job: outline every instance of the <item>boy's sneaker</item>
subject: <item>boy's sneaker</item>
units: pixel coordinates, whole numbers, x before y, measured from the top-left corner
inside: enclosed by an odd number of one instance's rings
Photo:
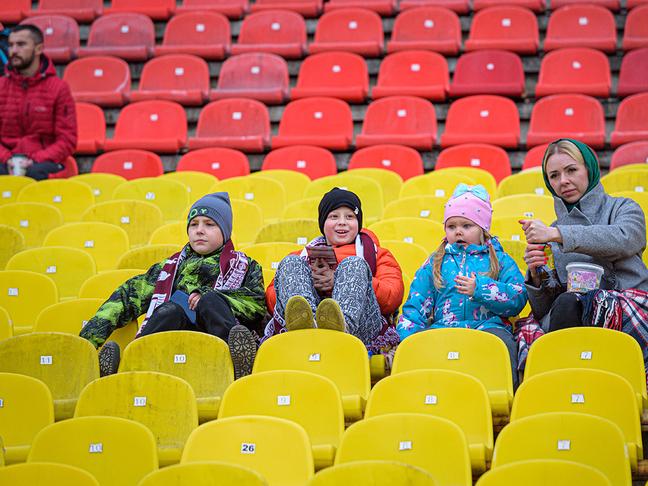
[[[237,379],[247,375],[251,374],[257,350],[257,342],[252,332],[243,325],[237,324],[231,328],[228,337],[228,343],[231,357],[234,369],[234,378]]]
[[[344,317],[339,305],[336,301],[330,298],[326,298],[320,302],[317,308],[315,317],[318,328],[327,329],[345,332],[346,327]]]
[[[307,300],[302,295],[294,295],[287,302],[284,316],[286,329],[290,331],[301,329],[311,329],[315,327],[315,323],[311,307]]]
[[[120,361],[120,349],[118,344],[113,341],[107,341],[98,353],[100,376],[102,377],[117,373]]]

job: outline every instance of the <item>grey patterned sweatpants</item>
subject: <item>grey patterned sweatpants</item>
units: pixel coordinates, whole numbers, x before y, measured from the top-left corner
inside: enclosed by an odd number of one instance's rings
[[[338,302],[345,318],[347,331],[360,339],[367,346],[379,334],[382,328],[382,318],[377,300],[372,285],[372,275],[369,266],[365,260],[356,256],[346,258],[339,263],[334,273],[334,284],[332,294],[332,298]],[[274,278],[276,297],[276,303],[275,312],[284,318],[286,305],[291,296],[302,295],[309,303],[314,313],[322,298],[315,289],[312,277],[312,271],[306,260],[299,256],[291,255],[284,258],[280,263]]]

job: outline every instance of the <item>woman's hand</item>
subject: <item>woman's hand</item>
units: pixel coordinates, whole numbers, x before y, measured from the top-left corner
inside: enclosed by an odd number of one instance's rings
[[[200,293],[195,291],[190,294],[188,298],[188,305],[190,310],[195,311],[196,307],[198,303],[201,298],[201,294]]]
[[[457,292],[464,295],[473,296],[476,288],[476,275],[473,271],[471,277],[466,276],[462,275],[455,276],[455,281]]]
[[[530,272],[532,281],[535,287],[540,287],[541,283],[541,278],[536,270],[547,263],[547,258],[544,252],[544,244],[533,244],[529,243],[526,248],[524,258]]]
[[[311,265],[313,276],[313,281],[315,289],[321,294],[325,295],[329,295],[332,293],[334,281],[334,272],[324,260],[317,258]]]
[[[553,241],[554,242],[562,243],[562,237],[558,229],[553,227],[549,227],[540,220],[524,220],[519,220],[519,221],[525,234],[526,239],[528,243],[545,243]]]

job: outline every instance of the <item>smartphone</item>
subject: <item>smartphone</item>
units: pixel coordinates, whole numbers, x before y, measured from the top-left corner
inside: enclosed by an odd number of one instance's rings
[[[335,269],[338,263],[336,255],[334,250],[332,246],[324,245],[320,245],[318,246],[306,247],[309,263],[313,264],[317,259],[322,259],[331,269]]]
[[[182,307],[185,313],[191,322],[192,324],[196,324],[196,312],[190,309],[188,301],[189,295],[183,291],[177,290],[170,296],[170,301],[174,302]]]

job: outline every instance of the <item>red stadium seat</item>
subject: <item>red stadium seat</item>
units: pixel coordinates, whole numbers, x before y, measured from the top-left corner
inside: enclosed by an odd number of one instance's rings
[[[314,97],[292,101],[285,108],[279,126],[278,135],[272,139],[272,148],[294,145],[312,145],[324,147],[333,150],[347,150],[352,143],[353,133],[353,122],[351,110],[347,103],[338,99],[322,97]]]
[[[184,108],[177,103],[168,101],[160,101],[156,100],[132,103],[123,108],[117,120],[113,138],[105,141],[105,151],[123,149],[140,149],[163,153],[176,153],[186,145],[187,135],[187,121]]]
[[[107,9],[105,13],[137,13],[146,15],[154,20],[166,20],[174,14],[176,5],[176,0],[111,0],[112,7]]]
[[[540,97],[553,94],[570,93],[577,93],[606,98],[610,95],[611,82],[610,67],[607,56],[600,51],[589,48],[565,48],[547,53],[543,58],[541,64],[538,83],[536,87],[536,97]]]
[[[447,56],[457,55],[461,45],[461,27],[459,19],[456,13],[445,8],[434,6],[424,6],[406,10],[398,15],[394,22],[391,39],[387,44],[387,52],[392,52],[415,49],[436,51]]]
[[[326,12],[338,9],[347,8],[365,8],[374,11],[382,16],[392,16],[396,8],[396,0],[391,0],[329,0],[325,5],[325,10]]]
[[[570,137],[578,139],[594,148],[602,148],[605,141],[605,120],[602,106],[598,100],[589,96],[577,94],[550,95],[537,101],[532,111],[526,145],[530,147],[544,143],[551,142],[559,138]]]
[[[380,65],[377,82],[372,91],[373,100],[388,96],[406,95],[419,97],[437,101],[444,101],[447,95],[449,82],[448,66],[445,57],[435,52],[417,50],[397,52],[390,54],[384,58]]]
[[[616,50],[616,24],[613,14],[606,8],[596,5],[581,5],[577,4],[564,6],[552,13],[549,19],[544,44],[544,50],[548,51],[565,47],[589,47],[611,53]]]
[[[9,24],[16,24],[31,13],[31,0],[3,0],[0,4],[0,21]]]
[[[542,13],[545,9],[545,0],[506,0],[504,5],[515,7],[521,7],[529,9],[537,13]],[[502,3],[495,0],[473,0],[473,10],[476,12],[488,8],[500,6]]]
[[[449,97],[458,97],[477,94],[489,94],[516,97],[521,97],[525,90],[525,76],[522,62],[519,56],[512,52],[501,50],[481,50],[464,54],[457,60],[452,83],[449,89]]]
[[[310,53],[316,53],[328,51],[344,51],[353,52],[366,57],[379,57],[383,52],[383,32],[382,21],[379,15],[372,11],[360,8],[347,8],[328,12],[321,16],[317,24],[313,43],[309,45]]]
[[[622,100],[619,106],[616,117],[615,128],[611,135],[611,145],[614,147],[631,142],[644,140],[648,140],[648,93],[640,93],[628,97]]]
[[[292,90],[291,95],[292,99],[317,96],[335,97],[349,102],[362,103],[366,98],[368,93],[369,77],[365,60],[359,55],[348,52],[325,52],[308,56],[301,64],[296,85]]]
[[[231,50],[234,55],[249,52],[270,52],[288,58],[300,58],[305,54],[307,38],[305,21],[302,16],[295,12],[284,10],[269,10],[249,14],[242,22],[237,44],[232,45]]]
[[[620,6],[620,0],[550,0],[550,7],[554,10],[567,5],[582,4],[595,5],[599,6],[615,11],[619,10]]]
[[[323,177],[337,174],[337,167],[334,155],[327,149],[320,147],[304,145],[296,145],[280,148],[269,152],[264,159],[262,165],[261,170],[273,170],[278,169],[293,170],[304,174],[313,180]]]
[[[214,12],[222,14],[229,18],[238,19],[248,12],[249,8],[249,4],[248,0],[184,0],[183,5],[176,8],[176,13],[195,12]]]
[[[648,47],[648,3],[635,8],[628,13],[626,18],[622,46],[623,50],[628,50],[643,47]]]
[[[70,156],[65,159],[62,164],[65,167],[61,171],[54,173],[48,174],[48,179],[66,179],[78,175],[78,166],[75,159]]]
[[[526,8],[518,6],[503,5],[490,7],[479,11],[474,14],[468,38],[465,43],[465,50],[470,51],[482,49],[505,49],[521,54],[536,54],[539,43],[539,35],[537,17],[533,12]]]
[[[470,10],[470,8],[468,0],[401,0],[399,5],[401,11],[419,7],[441,7],[449,9],[458,14],[467,14]]]
[[[501,148],[493,145],[474,143],[468,143],[447,148],[441,151],[436,161],[435,170],[444,168],[455,167],[471,167],[485,170],[491,173],[498,183],[504,178],[511,175],[511,165],[507,152]]]
[[[162,45],[156,46],[154,50],[155,56],[170,54],[192,54],[208,60],[221,60],[227,55],[230,49],[230,24],[226,17],[222,14],[214,12],[187,12],[173,17],[167,24],[164,35]]]
[[[409,147],[398,145],[387,145],[376,145],[367,147],[357,150],[353,153],[349,162],[348,169],[367,168],[377,168],[390,170],[399,174],[404,181],[416,176],[423,175],[424,171],[423,162],[421,155],[418,151]]]
[[[249,163],[245,154],[237,150],[219,147],[212,147],[191,151],[184,155],[178,163],[176,171],[195,171],[209,173],[221,180],[229,178],[247,175],[250,173]]]
[[[193,106],[201,105],[208,100],[209,95],[210,79],[209,68],[206,61],[193,55],[178,54],[153,58],[144,65],[139,84],[139,90],[130,92],[131,101],[155,100],[153,99],[175,101],[183,105]]]
[[[258,100],[268,104],[281,104],[288,98],[289,84],[289,76],[287,63],[284,59],[276,55],[267,53],[247,53],[228,58],[222,65],[218,80],[217,89],[210,92],[210,100],[237,97],[250,98]]]
[[[520,135],[520,124],[518,111],[514,102],[507,98],[491,95],[477,95],[459,99],[451,104],[446,117],[445,130],[441,137],[441,146],[446,147],[466,143],[486,143],[509,148],[514,148],[518,146]]]
[[[543,143],[532,148],[528,150],[525,156],[523,163],[522,170],[533,168],[541,167],[543,158],[548,145],[548,143]]]
[[[361,133],[356,137],[356,146],[360,148],[372,145],[387,144],[396,144],[408,146],[421,150],[431,150],[436,140],[437,128],[436,114],[432,103],[420,98],[408,96],[394,96],[377,100],[371,103],[367,109]]]
[[[155,42],[155,35],[153,22],[150,18],[141,14],[126,13],[122,14],[111,14],[100,17],[92,24],[86,47],[79,48],[79,57],[102,55],[112,55],[130,61],[142,61],[148,59],[152,55]]]
[[[73,18],[80,23],[89,23],[102,14],[103,10],[103,0],[40,0],[38,9],[34,12],[40,15],[65,15]]]
[[[268,111],[265,105],[255,100],[239,98],[229,98],[210,103],[201,111],[196,131],[196,137],[190,138],[189,143],[189,149],[194,149],[210,147],[226,147],[238,149],[248,152],[262,152],[270,144],[270,124]]]
[[[63,78],[68,84],[75,100],[93,103],[105,107],[118,107],[127,104],[131,86],[131,78],[128,64],[121,59],[107,56],[96,56],[76,60],[67,65]]]
[[[251,7],[252,12],[255,12],[265,10],[287,10],[296,12],[306,17],[318,17],[322,11],[322,0],[256,0]]]
[[[614,151],[612,155],[609,169],[612,170],[626,165],[635,164],[648,164],[648,140],[632,142],[620,146]]]
[[[164,173],[162,162],[160,158],[157,154],[144,150],[128,149],[130,150],[118,150],[103,154],[96,158],[91,169],[91,173],[108,173],[121,176],[128,180],[144,177],[157,177]]]
[[[30,24],[39,27],[44,36],[45,53],[54,63],[66,63],[76,57],[80,44],[80,37],[78,24],[73,18],[61,15],[45,15],[30,17],[22,22],[22,24]]]
[[[622,97],[641,92],[648,92],[648,76],[645,75],[648,71],[648,47],[633,50],[625,54],[622,60],[619,75],[617,91],[617,96]]]
[[[648,0],[626,0],[626,7],[629,11],[630,10],[638,6],[644,5],[644,4],[648,3]]]
[[[78,133],[77,136],[77,145],[75,153],[80,154],[94,154],[102,150],[104,145],[106,133],[106,124],[103,110],[96,105],[80,102],[76,104],[77,126]]]

